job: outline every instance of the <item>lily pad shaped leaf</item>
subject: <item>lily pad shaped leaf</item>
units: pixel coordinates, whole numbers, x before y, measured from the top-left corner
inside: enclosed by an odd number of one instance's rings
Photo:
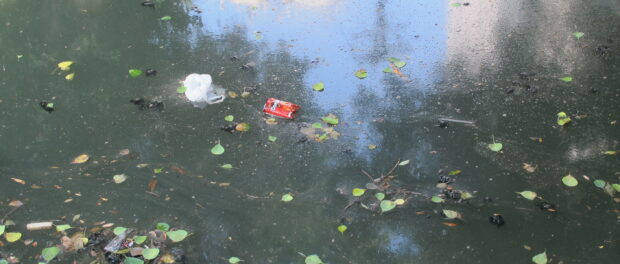
[[[585,33],[581,32],[574,32],[573,35],[575,37],[578,39],[579,39],[585,35]]]
[[[444,201],[444,199],[438,196],[432,196],[431,199],[432,202],[437,203],[443,203]]]
[[[240,262],[242,260],[237,257],[230,257],[228,260],[229,263],[231,264],[235,264]]]
[[[169,223],[161,222],[156,224],[156,229],[166,232],[169,231],[170,227]]]
[[[404,166],[409,164],[411,162],[408,160],[406,160],[401,162],[397,165],[401,166]]]
[[[228,115],[224,117],[224,120],[230,122],[232,122],[234,120],[234,116],[232,115]]]
[[[22,234],[18,232],[8,232],[10,233],[5,233],[5,237],[7,241],[12,243],[19,240],[22,236]]]
[[[447,210],[445,209],[444,208],[443,213],[446,217],[446,218],[451,219],[459,218],[459,213],[455,211],[451,210]]]
[[[224,147],[220,144],[219,143],[217,144],[211,149],[211,153],[214,155],[220,155],[224,153],[225,151]]]
[[[288,194],[284,194],[281,199],[281,201],[285,202],[289,202],[293,200],[294,199],[292,195],[290,193]]]
[[[524,191],[520,192],[516,192],[518,193],[525,198],[529,200],[533,200],[537,197],[537,193],[536,193],[532,191]]]
[[[571,118],[564,112],[559,112],[557,115],[557,124],[563,126],[571,122]]]
[[[546,264],[548,261],[546,253],[546,250],[545,252],[538,254],[532,257],[532,261],[537,264]]]
[[[6,226],[4,225],[0,225],[0,235],[4,233]]]
[[[144,264],[144,261],[140,259],[132,257],[125,257],[124,262],[122,263],[127,264]]]
[[[339,232],[343,233],[347,230],[347,226],[345,225],[339,225],[337,228]]]
[[[160,251],[158,248],[147,248],[142,251],[142,255],[146,260],[150,260],[154,259],[159,255]]]
[[[324,83],[323,82],[319,82],[319,83],[313,85],[312,88],[316,91],[323,91],[325,87]]]
[[[49,262],[55,258],[60,252],[60,248],[54,246],[54,247],[43,248],[41,255],[45,261]]]
[[[380,201],[384,200],[385,196],[385,194],[381,192],[375,194],[375,198],[379,200]]]
[[[565,82],[570,82],[574,79],[572,77],[568,76],[564,77],[559,79]]]
[[[565,176],[562,178],[562,182],[567,186],[572,187],[574,187],[578,185],[578,183],[577,179],[573,176],[569,174],[570,175]]]
[[[388,200],[384,200],[382,201],[381,202],[380,207],[382,211],[383,212],[387,212],[395,208],[396,207],[396,203],[394,201]]]
[[[359,69],[361,70],[356,71],[355,76],[360,79],[362,79],[366,78],[368,74],[366,70],[364,69]]]
[[[607,183],[603,180],[598,179],[593,182],[596,187],[600,188],[604,188],[606,184]]]
[[[332,125],[336,125],[339,124],[339,120],[338,117],[332,114],[328,114],[328,115],[322,118],[322,120],[328,124]]]
[[[305,258],[305,264],[324,264],[320,258],[315,254],[311,255],[310,255]]]
[[[268,140],[272,142],[276,142],[277,141],[277,137],[269,135],[268,138]]]
[[[113,229],[113,233],[118,236],[119,235],[123,233],[128,229],[124,227],[116,227]]]
[[[147,238],[147,236],[135,236],[133,239],[136,244],[141,244],[145,242]]]
[[[130,76],[135,78],[136,77],[140,76],[142,73],[142,71],[138,69],[131,69],[128,71]]]
[[[64,71],[68,71],[70,70],[70,66],[74,63],[71,61],[64,61],[59,63],[58,64],[58,68],[60,68],[60,70]]]
[[[187,87],[183,86],[181,86],[177,88],[176,92],[180,94],[184,94],[187,90]]]
[[[366,190],[364,189],[358,188],[354,188],[352,191],[353,196],[354,196],[358,197],[363,195],[364,194]]]
[[[491,143],[493,144],[488,144],[488,148],[493,151],[496,152],[497,152],[501,151],[503,147],[502,143]]]
[[[176,231],[171,231],[166,233],[169,238],[174,242],[179,242],[183,240],[188,236],[188,232],[185,230],[174,230]]]

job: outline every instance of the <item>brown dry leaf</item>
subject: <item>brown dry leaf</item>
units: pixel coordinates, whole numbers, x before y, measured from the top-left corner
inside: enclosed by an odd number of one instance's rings
[[[87,154],[82,154],[76,157],[75,157],[71,163],[72,164],[81,164],[87,162],[90,158],[91,157]]]
[[[113,224],[115,223],[108,223],[101,226],[104,228],[109,228],[115,225]]]
[[[123,149],[119,151],[119,155],[124,156],[129,154],[130,152],[130,150],[128,149]]]
[[[69,198],[65,200],[64,199],[64,203],[69,203],[73,201],[73,199],[71,198]]]
[[[17,208],[23,206],[23,203],[21,201],[17,200],[14,200],[10,202],[9,205],[9,206]]]
[[[148,164],[143,163],[141,164],[136,165],[137,168],[143,168],[148,167]]]
[[[222,182],[223,183],[219,183],[218,186],[221,187],[226,187],[230,186],[230,183]]]
[[[22,184],[26,184],[26,182],[24,180],[16,178],[12,178],[10,179],[17,183]]]
[[[33,243],[35,241],[31,239],[27,239],[25,240],[24,241],[24,245],[27,246]]]
[[[58,185],[54,185],[53,187],[58,190],[62,189],[62,187]]]
[[[446,222],[442,222],[442,224],[447,226],[450,227],[456,227],[457,225],[456,223]]]
[[[37,247],[38,246],[38,242],[36,241],[35,240],[32,244],[33,247]]]
[[[151,179],[151,180],[148,184],[147,190],[150,192],[154,192],[156,188],[158,181],[157,179]]]
[[[527,171],[528,173],[532,173],[535,172],[535,171],[537,167],[533,166],[532,164],[524,163],[523,164],[523,169]]]
[[[71,238],[70,238],[66,236],[62,236],[60,240],[61,245],[64,251],[71,251],[73,248],[73,244]]]
[[[529,250],[533,249],[531,247],[527,245],[523,245],[523,248],[529,251]]]
[[[185,175],[186,173],[187,172],[183,169],[179,167],[173,165],[172,167],[171,165],[171,169],[175,171],[176,172],[181,175]]]
[[[33,189],[41,189],[42,187],[38,185],[34,184],[32,184],[31,187]]]

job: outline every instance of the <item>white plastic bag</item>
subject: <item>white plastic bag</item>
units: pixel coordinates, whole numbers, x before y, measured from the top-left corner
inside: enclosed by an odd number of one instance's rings
[[[208,74],[200,74],[192,73],[186,77],[184,81],[184,85],[186,88],[185,94],[188,99],[198,107],[203,107],[207,104],[215,104],[224,101],[225,97],[225,90],[220,88],[215,88],[212,84],[212,77]]]

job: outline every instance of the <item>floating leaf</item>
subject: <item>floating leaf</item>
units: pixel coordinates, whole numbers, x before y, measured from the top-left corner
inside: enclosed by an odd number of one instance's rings
[[[546,264],[548,261],[546,253],[546,250],[545,252],[538,254],[532,257],[532,261],[537,264]]]
[[[21,233],[17,232],[7,232],[9,233],[5,233],[5,237],[8,242],[14,242],[20,239],[22,235]]]
[[[154,259],[159,255],[160,251],[158,248],[147,248],[142,251],[142,255],[146,260],[150,260]]]
[[[181,86],[177,88],[176,91],[177,93],[182,94],[186,92],[187,91],[187,87],[183,86]]]
[[[585,35],[585,33],[581,32],[574,32],[572,35],[578,39],[579,39]]]
[[[537,193],[536,193],[532,191],[524,191],[520,192],[516,192],[518,193],[525,198],[529,200],[533,200],[537,197]]]
[[[396,207],[396,203],[394,201],[388,200],[384,200],[382,201],[381,202],[380,207],[382,211],[383,212],[387,212],[395,208]]]
[[[373,150],[377,148],[377,145],[373,144],[369,144],[368,147],[368,149]]]
[[[46,108],[51,109],[55,108],[54,107],[54,103],[52,102],[46,104]]]
[[[231,169],[234,167],[230,164],[224,164],[220,166],[221,168],[226,169]]]
[[[405,200],[403,199],[397,199],[393,202],[397,205],[401,205],[405,204]]]
[[[160,18],[160,20],[165,21],[171,20],[171,16],[164,16]]]
[[[141,244],[145,242],[147,238],[147,236],[134,236],[134,238],[133,239],[136,244]]]
[[[462,192],[461,195],[461,199],[464,200],[470,199],[474,197],[473,196],[471,193],[467,192]]]
[[[161,222],[156,224],[156,229],[166,232],[169,231],[170,227],[169,223]]]
[[[71,226],[67,224],[63,224],[65,225],[57,225],[56,227],[56,231],[58,232],[62,232],[66,230],[71,228]]]
[[[488,144],[488,148],[491,150],[495,152],[499,152],[503,147],[502,143],[491,143],[493,144]]]
[[[128,228],[122,227],[116,227],[113,229],[113,233],[118,236],[119,235],[124,233],[127,229]]]
[[[71,163],[72,164],[80,164],[84,163],[88,161],[90,157],[88,154],[82,154],[76,157],[75,157]]]
[[[125,257],[124,262],[122,263],[127,264],[144,264],[144,261],[140,259],[132,257]]]
[[[572,187],[574,187],[578,185],[578,182],[576,178],[569,174],[570,175],[565,176],[562,178],[562,182],[567,186]]]
[[[224,153],[225,151],[224,147],[219,143],[217,144],[211,149],[211,153],[214,155],[220,155]]]
[[[23,206],[23,202],[22,202],[19,200],[14,200],[10,201],[8,205],[12,207],[18,208],[22,206]]]
[[[0,264],[9,264],[9,262],[8,261],[4,259],[0,259]],[[38,263],[41,264],[43,263]]]
[[[163,169],[164,168],[156,168],[152,171],[156,174],[162,173]]]
[[[240,123],[235,126],[235,130],[243,132],[245,132],[249,131],[250,127],[251,126],[247,123],[244,122]]]
[[[560,80],[561,80],[565,82],[570,82],[574,79],[572,77],[568,76],[560,78]]]
[[[618,192],[620,192],[620,184],[612,184],[612,187]]]
[[[269,135],[268,138],[268,140],[272,142],[276,142],[277,138],[277,137]]]
[[[459,169],[451,171],[448,175],[451,176],[457,175],[461,173],[461,170],[457,170]]]
[[[323,82],[318,82],[320,83],[315,84],[312,86],[313,90],[318,91],[323,91],[325,86]]]
[[[563,126],[571,122],[571,118],[564,112],[559,112],[557,115],[557,124]]]
[[[362,79],[366,78],[368,74],[366,70],[364,69],[359,69],[361,70],[356,71],[355,76],[360,79]]]
[[[285,194],[284,194],[281,199],[281,201],[285,202],[289,202],[293,200],[294,199],[292,195],[289,193]]]
[[[188,236],[188,232],[185,230],[174,230],[176,231],[171,231],[166,233],[169,238],[174,242],[179,242],[183,240]]]
[[[353,196],[354,196],[358,197],[363,195],[364,194],[366,190],[364,189],[358,188],[354,188],[352,191]]]
[[[603,180],[598,179],[593,182],[596,187],[600,188],[604,188],[606,184],[607,183]]]
[[[255,32],[255,39],[257,40],[261,40],[263,37],[261,33],[262,32]]]
[[[307,256],[305,259],[305,264],[324,264],[320,258],[317,255],[313,254],[314,255]]]
[[[60,248],[54,246],[54,247],[43,248],[41,255],[45,261],[49,262],[55,258],[60,252]]]
[[[347,230],[347,226],[345,225],[339,225],[337,228],[339,232],[343,233]]]
[[[443,214],[449,219],[453,219],[460,218],[460,214],[458,212],[451,210],[443,209]]]
[[[323,127],[321,123],[313,123],[312,126],[312,128],[318,128],[319,129]]]
[[[431,199],[432,202],[437,203],[443,203],[445,200],[442,198],[438,196],[432,196]]]
[[[230,122],[232,122],[234,120],[234,116],[232,115],[228,115],[224,117],[224,120]]]
[[[126,181],[127,177],[125,174],[118,174],[113,176],[113,181],[117,184],[119,184],[125,181]]]
[[[74,79],[75,75],[75,73],[71,73],[65,76],[65,78],[66,80],[70,81]]]
[[[452,3],[451,5],[454,7],[459,7],[462,5],[459,3]]]
[[[523,167],[521,167],[529,173],[533,173],[534,171],[535,173],[536,167],[531,164],[525,163],[523,163]]]
[[[384,68],[383,72],[386,73],[392,73],[393,71],[391,67],[387,67],[385,68]]]
[[[397,165],[401,166],[404,166],[409,164],[411,162],[408,160],[406,160],[401,162]]]
[[[397,68],[401,68],[405,66],[406,64],[406,62],[402,61],[399,59],[394,57],[390,57],[389,59],[388,57],[388,61],[389,61],[394,64]]]
[[[58,68],[60,68],[60,70],[64,71],[68,71],[70,70],[70,66],[74,63],[71,61],[64,61],[59,63],[58,64]]]
[[[130,76],[135,78],[136,77],[140,76],[142,74],[142,70],[136,69],[131,69],[128,71]]]
[[[4,232],[6,227],[5,225],[0,225],[0,234],[1,236]]]
[[[331,113],[321,119],[328,124],[332,125],[336,125],[339,124],[339,120],[338,117]]]
[[[384,200],[385,196],[385,194],[381,192],[375,194],[375,198],[379,200],[380,201]]]
[[[242,260],[237,257],[230,257],[228,260],[229,263],[231,264],[235,264],[240,262]]]
[[[617,153],[617,151],[605,151],[604,154],[607,155],[616,155]]]

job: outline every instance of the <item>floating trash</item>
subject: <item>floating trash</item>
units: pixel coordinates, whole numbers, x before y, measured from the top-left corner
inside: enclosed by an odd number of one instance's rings
[[[263,108],[263,112],[275,116],[288,119],[294,119],[296,112],[301,108],[297,105],[289,102],[282,101],[274,98],[268,98]]]
[[[186,97],[197,107],[203,107],[207,104],[214,104],[219,103],[224,101],[225,97],[225,90],[222,88],[217,88],[212,85],[212,77],[208,74],[200,74],[192,73],[185,78],[183,86],[187,88],[185,92]]]

